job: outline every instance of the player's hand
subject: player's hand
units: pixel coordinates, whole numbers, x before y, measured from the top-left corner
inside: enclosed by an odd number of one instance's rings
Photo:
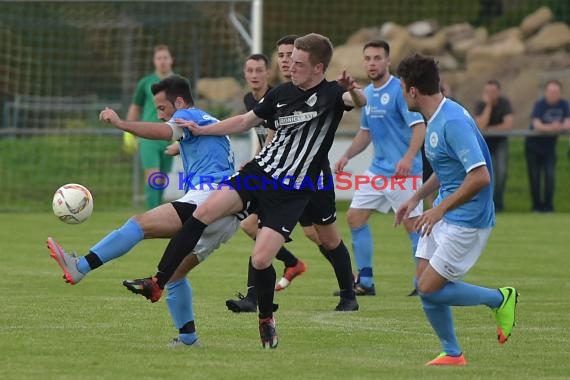
[[[335,171],[337,174],[341,172],[343,172],[344,168],[348,162],[349,160],[346,156],[342,156],[336,163],[334,167]]]
[[[410,213],[416,208],[419,203],[419,201],[413,198],[413,197],[408,200],[402,204],[400,206],[396,212],[395,215],[395,219],[394,226],[399,226],[404,220],[409,218]]]
[[[176,124],[181,127],[186,128],[194,135],[196,136],[204,134],[203,133],[202,128],[200,128],[196,122],[190,121],[182,119],[175,119]]]
[[[396,168],[396,173],[395,171],[396,176],[406,177],[410,174],[412,167],[412,159],[406,158],[408,157],[404,157],[397,163]]]
[[[112,109],[107,107],[105,109],[100,112],[99,119],[101,121],[103,121],[114,125],[117,126],[121,120],[117,113]]]
[[[442,219],[444,212],[440,207],[436,206],[426,211],[421,215],[417,219],[414,225],[414,229],[420,233],[420,236],[429,236],[431,233],[434,225]]]
[[[172,156],[176,156],[180,154],[180,148],[178,143],[173,143],[166,148],[164,152],[167,155]]]
[[[354,78],[347,74],[346,70],[343,70],[342,74],[337,78],[337,81],[339,85],[343,87],[346,91],[350,91],[354,89],[359,89],[361,88],[358,84]]]

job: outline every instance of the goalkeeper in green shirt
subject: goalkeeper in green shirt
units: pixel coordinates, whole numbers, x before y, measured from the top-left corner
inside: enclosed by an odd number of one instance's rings
[[[137,84],[132,103],[129,108],[127,116],[128,121],[160,122],[153,101],[153,96],[151,92],[151,88],[152,84],[157,83],[161,80],[173,74],[172,70],[173,58],[167,45],[157,45],[154,49],[153,63],[155,68],[154,72],[140,79]],[[149,177],[152,173],[159,172],[169,173],[172,163],[172,157],[164,153],[170,142],[166,141],[152,140],[142,138],[138,138],[138,148],[141,161],[145,176],[145,193],[146,205],[149,210],[158,206],[162,203],[162,190],[154,189],[149,186],[148,181]],[[136,141],[134,136],[129,134],[125,134],[124,139],[124,147],[126,151],[133,152],[136,148]]]

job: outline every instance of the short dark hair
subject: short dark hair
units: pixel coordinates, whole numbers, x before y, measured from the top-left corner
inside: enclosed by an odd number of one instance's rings
[[[557,85],[561,90],[563,89],[563,85],[562,84],[559,80],[555,79],[551,79],[547,81],[546,82],[544,86],[545,89],[551,84]]]
[[[263,61],[267,69],[269,66],[269,60],[267,56],[263,54],[259,53],[255,54],[252,54],[248,56],[244,62],[244,63],[250,60],[261,61]]]
[[[155,95],[163,91],[164,91],[166,97],[170,102],[174,104],[176,98],[181,97],[188,105],[193,106],[194,102],[191,92],[191,88],[190,83],[187,78],[177,75],[172,75],[163,79],[159,83],[152,84],[151,89],[152,94]]]
[[[320,63],[323,63],[323,73],[327,69],[332,58],[333,48],[331,41],[326,37],[315,33],[311,33],[301,37],[300,37],[295,40],[294,47],[299,50],[302,50],[309,53],[309,59],[312,65],[314,66]]]
[[[390,48],[389,43],[383,40],[371,40],[364,45],[363,50],[363,51],[367,49],[369,47],[381,48],[385,50],[386,54],[386,56],[389,56],[390,52]]]
[[[277,48],[278,47],[282,45],[294,45],[295,40],[299,37],[296,35],[286,35],[278,40],[276,44]]]
[[[400,62],[397,70],[397,74],[404,83],[407,90],[411,87],[416,87],[422,95],[433,95],[440,92],[440,79],[438,67],[438,62],[432,57],[416,53],[407,57]]]
[[[487,85],[492,85],[496,86],[500,91],[501,87],[501,86],[499,81],[495,79],[491,79],[486,82]]]

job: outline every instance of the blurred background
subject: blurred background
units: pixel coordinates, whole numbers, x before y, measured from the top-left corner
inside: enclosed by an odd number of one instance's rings
[[[265,0],[261,1],[152,1],[0,2],[0,211],[48,211],[54,190],[66,183],[82,183],[93,192],[96,210],[116,210],[143,207],[143,181],[138,156],[122,151],[122,132],[96,121],[99,111],[106,106],[114,107],[124,118],[139,79],[153,70],[152,58],[154,45],[167,44],[174,55],[174,72],[190,78],[199,105],[220,119],[243,111],[242,98],[246,91],[242,74],[243,60],[252,52],[255,39],[262,41],[260,51],[273,58],[277,39],[284,35],[315,32],[328,36],[335,46],[335,54],[328,72],[332,80],[344,67],[365,85],[368,81],[362,69],[362,45],[370,39],[381,38],[390,41],[393,72],[402,57],[416,51],[438,56],[445,81],[449,84],[454,98],[471,111],[488,79],[498,79],[514,110],[515,132],[528,130],[532,105],[541,96],[544,83],[550,78],[563,82],[565,97],[570,86],[570,2],[565,0],[461,0],[457,1],[419,0],[382,1],[376,0],[345,1]],[[530,211],[530,198],[522,136],[512,133],[505,211]],[[557,211],[570,212],[570,199],[564,190],[570,185],[569,136],[559,138],[555,207]],[[359,126],[358,112],[345,116],[332,152],[332,161],[345,150]],[[238,161],[242,162],[251,156],[250,138],[245,135],[232,138]],[[352,161],[348,171],[362,173],[371,157],[368,152]],[[253,3],[261,5],[261,35],[252,32]],[[166,200],[176,198],[180,193],[176,182],[167,189]],[[178,161],[170,178],[182,169]],[[348,194],[338,194],[341,199],[351,198]]]

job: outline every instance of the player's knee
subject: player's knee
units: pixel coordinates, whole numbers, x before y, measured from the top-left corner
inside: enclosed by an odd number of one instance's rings
[[[145,238],[151,237],[153,233],[152,224],[152,219],[151,217],[150,219],[146,212],[142,214],[138,214],[132,217],[133,220],[139,225],[143,232]]]
[[[431,295],[436,292],[440,289],[440,286],[429,281],[422,281],[422,279],[420,279],[417,286],[417,290],[420,295],[425,298],[429,300],[431,299]]]
[[[254,253],[251,258],[252,266],[257,270],[262,270],[267,268],[271,265],[272,261],[271,257],[266,257],[266,255],[258,254]]]
[[[366,223],[368,218],[362,213],[357,210],[353,209],[349,209],[346,215],[347,221],[348,224],[350,228],[358,228],[365,224]]]

